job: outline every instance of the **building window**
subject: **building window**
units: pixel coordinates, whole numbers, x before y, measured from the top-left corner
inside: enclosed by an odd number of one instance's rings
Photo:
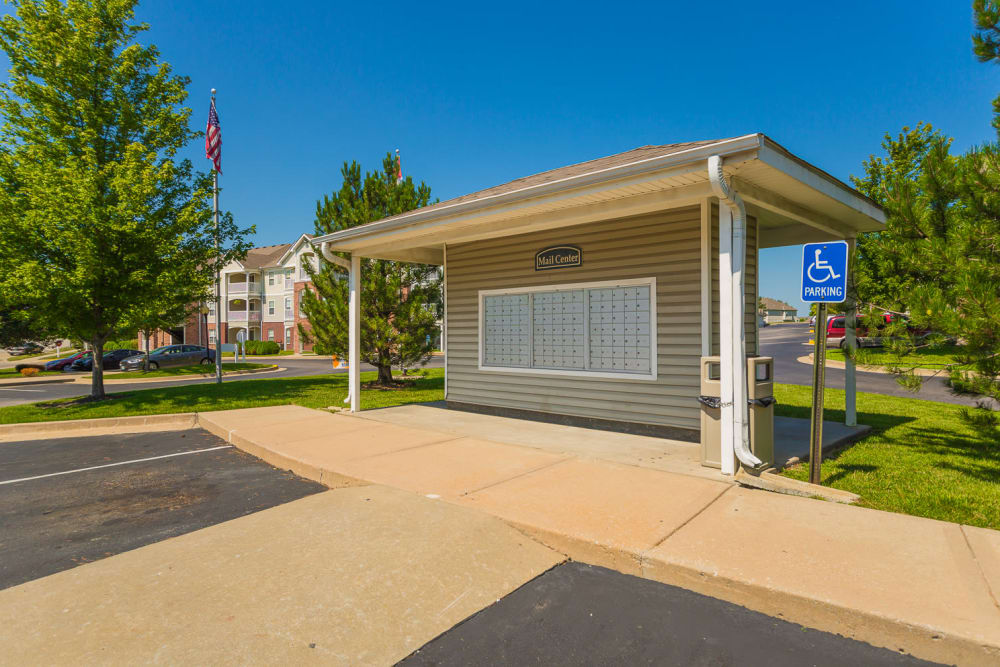
[[[268,303],[268,314],[270,315],[274,315],[275,313],[275,307],[274,300],[269,300]]]
[[[273,329],[269,329],[268,332],[268,340],[270,341],[274,341],[275,339],[275,332]]]
[[[292,307],[292,298],[290,297],[286,297],[285,300],[285,309],[289,311]]]
[[[655,278],[646,279],[480,292],[480,368],[484,370],[505,370],[546,374],[588,375],[649,380],[656,378]]]

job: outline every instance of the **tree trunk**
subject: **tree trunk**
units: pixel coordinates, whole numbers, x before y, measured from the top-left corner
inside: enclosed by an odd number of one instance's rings
[[[143,332],[145,345],[144,366],[144,373],[149,373],[149,332]]]
[[[103,381],[103,346],[105,341],[100,338],[95,338],[91,340],[93,364],[92,362],[92,384],[91,397],[94,399],[101,399],[105,397]]]
[[[392,371],[391,365],[378,365],[378,383],[382,385],[389,386],[393,384]]]

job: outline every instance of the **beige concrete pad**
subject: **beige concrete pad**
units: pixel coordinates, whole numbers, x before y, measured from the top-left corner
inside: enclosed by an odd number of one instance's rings
[[[982,573],[994,602],[1000,603],[1000,531],[968,526],[961,526],[978,566]]]
[[[332,488],[367,483],[364,479],[341,473],[339,466],[344,462],[414,447],[449,439],[450,435],[433,432],[417,431],[356,419],[357,424],[347,420],[336,419],[313,423],[280,424],[270,427],[263,427],[254,431],[238,429],[230,433],[230,442],[241,449],[277,467],[289,470],[300,476],[322,483]],[[279,433],[272,433],[270,429],[277,429]],[[288,432],[283,438],[281,430]]]
[[[230,431],[240,428],[248,428],[281,423],[296,422],[300,420],[323,415],[331,418],[332,415],[308,408],[294,405],[283,405],[255,408],[248,408],[198,413],[199,421],[202,427],[217,435],[226,439]]]
[[[646,436],[489,415],[444,408],[436,404],[412,404],[363,412],[361,418],[412,427],[445,431],[456,435],[533,448],[560,454],[569,454],[714,479],[720,479],[719,471],[700,466],[700,445],[696,443]]]
[[[4,646],[2,661],[9,664],[298,664],[308,661],[337,664],[392,664],[447,629],[563,560],[562,556],[542,546],[497,519],[463,508],[379,486],[326,492],[47,577],[0,592],[0,645]]]
[[[346,462],[335,467],[338,472],[354,477],[426,494],[433,494],[452,499],[475,490],[494,485],[563,461],[566,457],[525,448],[466,438],[459,438],[433,444]]]
[[[592,460],[571,460],[471,494],[459,501],[511,521],[536,535],[546,543],[578,560],[614,568],[632,574],[640,573],[639,554],[655,545],[733,485],[659,471]]]
[[[929,659],[960,663],[983,661],[985,645],[992,658],[1000,659],[1000,616],[959,526],[954,524],[735,487],[643,558],[643,575],[735,602],[766,613],[889,648],[902,648]]]

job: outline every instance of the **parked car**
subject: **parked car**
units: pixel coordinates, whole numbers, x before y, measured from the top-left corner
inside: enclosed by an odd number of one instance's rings
[[[150,352],[149,359],[149,370],[155,370],[161,368],[202,364],[204,365],[215,364],[215,354],[214,350],[201,346],[182,344],[174,344],[160,347]],[[128,371],[143,369],[144,354],[140,351],[138,356],[130,358],[121,363],[121,368]]]
[[[829,318],[827,328],[827,347],[846,348],[846,317],[841,315]],[[904,322],[909,334],[915,336],[918,340],[932,334],[929,329],[912,326],[906,316],[890,313],[882,313],[882,319],[886,325],[898,322]],[[867,328],[858,320],[856,331],[857,347],[881,347],[883,343],[883,337],[878,335],[878,331],[869,336]]]
[[[137,350],[125,349],[120,349],[107,352],[102,357],[102,369],[107,370],[118,369],[122,361],[133,356],[143,354]],[[90,371],[93,367],[93,355],[88,352],[88,355],[80,358],[73,362],[70,366],[70,370],[77,371]]]
[[[58,359],[53,360],[46,363],[44,369],[47,371],[60,371],[65,369],[71,365],[74,362],[84,357],[93,354],[89,351],[82,351],[73,355]]]
[[[7,350],[10,356],[24,356],[24,355],[40,353],[44,351],[43,346],[36,342],[29,341],[13,347],[7,348]]]

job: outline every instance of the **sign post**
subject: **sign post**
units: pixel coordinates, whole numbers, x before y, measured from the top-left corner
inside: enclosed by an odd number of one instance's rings
[[[827,303],[842,303],[846,300],[848,264],[848,245],[846,241],[804,244],[803,249],[801,301],[818,304],[814,330],[815,334],[813,364],[812,402],[810,428],[810,483],[821,484],[822,441],[827,321]]]

